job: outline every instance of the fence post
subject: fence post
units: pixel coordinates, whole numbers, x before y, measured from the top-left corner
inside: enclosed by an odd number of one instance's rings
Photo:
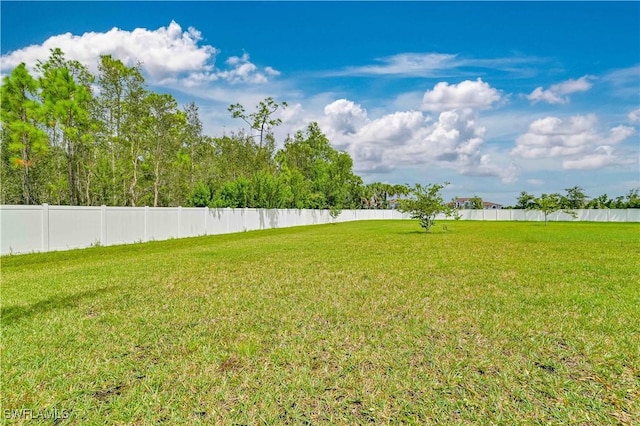
[[[106,247],[107,243],[107,233],[106,212],[106,205],[101,205],[101,225],[100,244]]]
[[[148,217],[149,207],[145,205],[144,210],[144,242],[148,242],[149,241],[148,236]]]
[[[178,206],[178,223],[177,238],[180,238],[181,236],[181,232],[182,214],[182,206]]]
[[[46,203],[42,205],[42,248],[41,246],[43,252],[48,252],[50,247],[49,234],[49,205]]]
[[[206,207],[203,207],[204,213],[204,233],[205,237],[207,234],[208,236],[207,225],[208,207],[204,206]]]

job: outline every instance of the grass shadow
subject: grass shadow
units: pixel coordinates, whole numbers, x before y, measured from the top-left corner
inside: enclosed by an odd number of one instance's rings
[[[428,235],[425,231],[413,230],[411,231],[407,231],[395,232],[395,234],[400,235],[404,235],[419,234],[423,234]]]
[[[410,235],[419,234],[428,236],[431,235],[443,235],[452,233],[453,232],[449,229],[445,229],[440,228],[436,229],[431,229],[428,233],[424,230],[414,230],[400,231],[394,233],[397,235]]]
[[[85,291],[62,297],[58,296],[31,304],[32,305],[12,306],[2,307],[0,310],[0,318],[4,326],[9,325],[22,319],[41,314],[58,309],[64,309],[76,307],[82,299],[92,298],[111,291],[118,286],[111,286],[89,291]]]

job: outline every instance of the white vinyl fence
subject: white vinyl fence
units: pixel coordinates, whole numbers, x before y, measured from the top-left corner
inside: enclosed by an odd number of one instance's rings
[[[187,208],[112,207],[50,206],[45,204],[36,206],[0,205],[0,254],[54,251],[89,247],[93,245],[111,245],[207,235],[221,234],[265,229],[329,223],[333,221],[328,210],[231,209]],[[548,217],[549,221],[581,221],[640,222],[640,209],[622,210],[577,210],[577,219],[558,211]],[[522,221],[541,221],[545,218],[541,212],[518,210],[461,210],[461,220]],[[379,219],[409,219],[408,215],[392,210],[343,210],[334,221],[339,222]]]
[[[600,222],[640,222],[640,209],[577,209],[575,218],[568,214],[561,211],[555,212],[549,215],[547,221],[577,221]],[[543,212],[536,210],[495,209],[485,210],[460,210],[461,220],[509,221],[544,221],[544,216]]]
[[[330,223],[334,221],[328,210],[264,209],[235,209],[183,208],[115,207],[51,206],[46,204],[33,206],[15,205],[0,205],[0,254],[55,251],[89,247],[93,245],[113,245],[166,239],[220,234],[285,227]],[[334,222],[377,219],[405,219],[409,217],[394,210],[343,210]]]

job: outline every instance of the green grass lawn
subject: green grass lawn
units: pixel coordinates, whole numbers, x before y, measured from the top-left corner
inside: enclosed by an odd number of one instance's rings
[[[2,422],[18,409],[63,413],[62,424],[578,424],[636,424],[640,423],[640,228],[639,224],[439,222],[429,236],[414,221],[371,221],[264,231],[54,253],[2,257],[2,344],[1,374]],[[36,419],[34,423],[53,424],[52,420]],[[27,422],[24,413],[17,422]]]

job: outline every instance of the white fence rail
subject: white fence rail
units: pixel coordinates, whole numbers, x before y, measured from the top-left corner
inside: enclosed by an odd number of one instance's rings
[[[36,206],[8,205],[0,206],[0,254],[54,251],[88,247],[94,245],[112,245],[187,237],[230,233],[254,230],[329,223],[333,221],[328,210],[225,209],[191,208],[108,207],[50,206],[45,204]],[[558,211],[548,217],[552,221],[593,221],[640,222],[640,209],[622,210],[577,210],[577,219]],[[517,210],[461,210],[461,220],[541,221],[545,219],[541,212]],[[335,221],[340,222],[377,219],[406,219],[410,217],[395,210],[343,210]]]

